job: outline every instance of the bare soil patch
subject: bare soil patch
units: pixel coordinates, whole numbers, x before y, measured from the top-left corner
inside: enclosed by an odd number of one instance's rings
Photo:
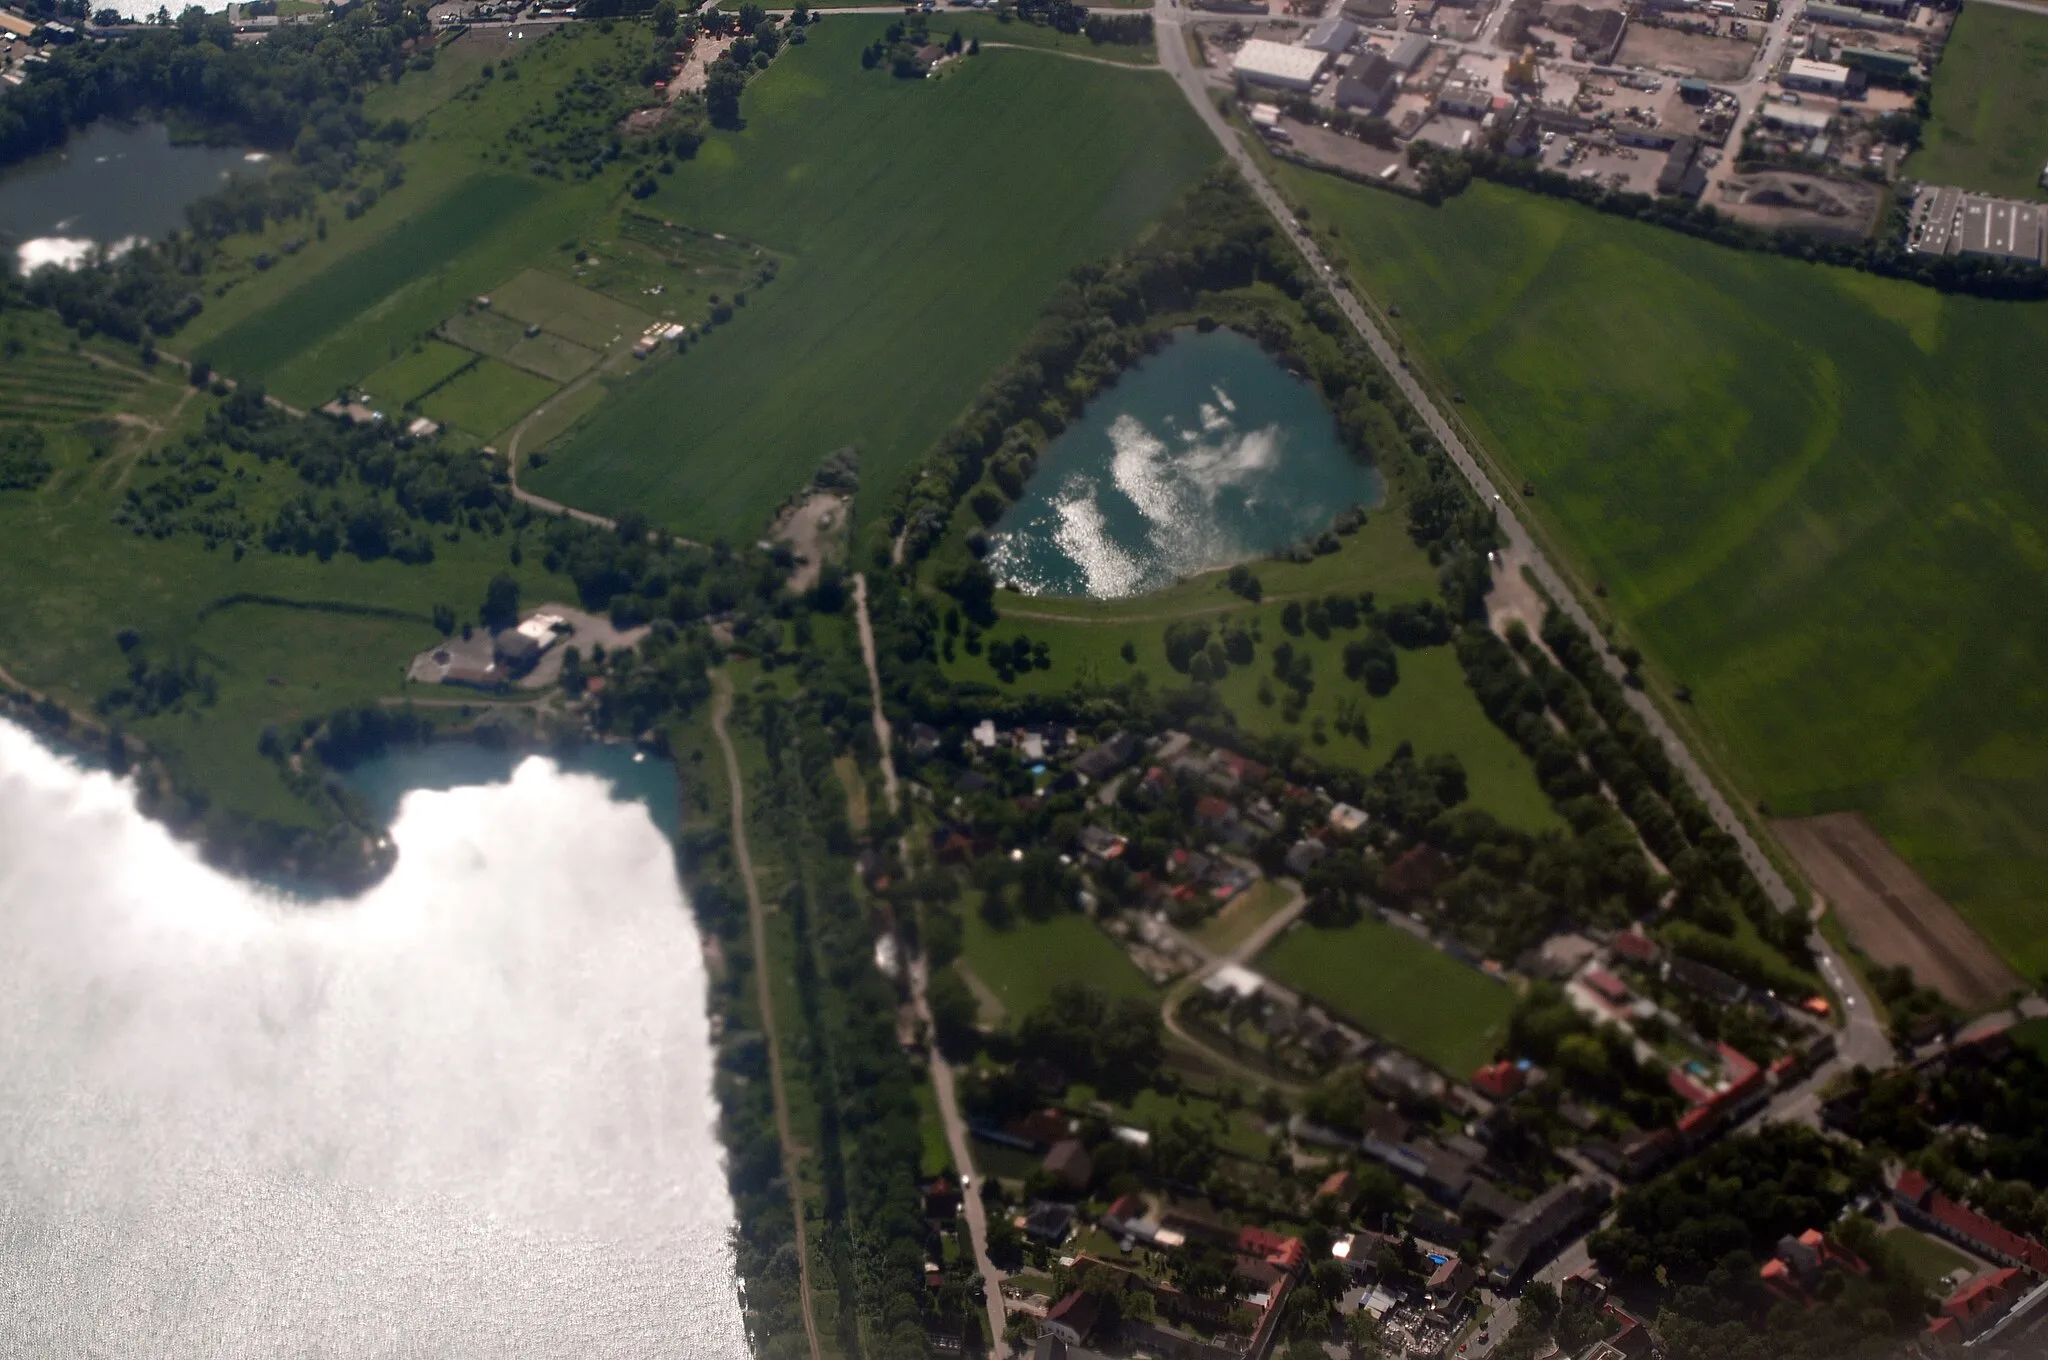
[[[1882,199],[1881,187],[1866,182],[1784,171],[1767,171],[1729,177],[1721,186],[1717,208],[1732,218],[1772,230],[1791,228],[1849,241],[1865,239],[1874,229]]]
[[[1773,829],[1819,892],[1833,904],[1854,943],[1879,964],[1908,966],[1918,980],[1968,1010],[1979,1010],[2000,1002],[2020,981],[1964,919],[1899,857],[1860,813],[1836,813],[1810,818],[1776,821]]]
[[[797,560],[788,582],[789,589],[800,594],[818,583],[824,562],[836,552],[844,539],[850,513],[850,504],[844,496],[835,493],[817,492],[787,508],[778,519],[770,535],[772,540],[789,542]]]
[[[1708,80],[1731,81],[1746,76],[1757,53],[1756,45],[1753,41],[1689,32],[1674,28],[1655,27],[1639,23],[1630,27],[1615,60],[1622,65],[1639,65],[1660,70],[1680,70]]]

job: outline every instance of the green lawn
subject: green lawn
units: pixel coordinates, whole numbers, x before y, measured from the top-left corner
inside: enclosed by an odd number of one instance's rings
[[[1274,880],[1265,879],[1239,895],[1223,909],[1196,928],[1192,933],[1197,942],[1213,952],[1226,953],[1234,949],[1287,904],[1290,898],[1288,890]]]
[[[1884,1231],[1883,1240],[1897,1255],[1925,1288],[1936,1289],[1942,1279],[1958,1268],[1973,1269],[1975,1264],[1966,1256],[1939,1239],[1907,1227],[1900,1226]]]
[[[1650,657],[1653,686],[1690,685],[1697,707],[1681,713],[1746,794],[1784,816],[1857,808],[2027,976],[2048,968],[2048,688],[2048,611],[2040,608],[2048,545],[2048,392],[2035,371],[2048,346],[2048,306],[1985,303],[1846,271],[1729,250],[1548,199],[1479,184],[1441,209],[1291,170],[1284,180],[1321,223],[1334,225],[1372,294],[1403,309],[1402,334],[1470,399],[1459,411],[1538,494],[1530,505]]]
[[[2034,14],[1972,3],[1963,7],[1933,78],[1932,120],[1926,125],[1923,148],[1910,158],[1905,169],[1913,177],[1937,184],[1951,184],[2022,198],[2048,197],[2038,182],[2048,158],[2048,12]]]
[[[2032,1018],[2017,1022],[2009,1032],[2011,1039],[2017,1044],[2029,1049],[2042,1058],[2048,1061],[2048,1018]]]
[[[1020,920],[1008,930],[999,931],[988,925],[970,902],[962,912],[964,924],[963,957],[974,972],[1002,1001],[1010,1025],[1049,1001],[1054,987],[1067,982],[1087,984],[1110,996],[1151,996],[1153,989],[1126,954],[1091,919],[1071,912],[1041,923]]]
[[[1006,45],[1053,50],[1121,64],[1152,65],[1158,61],[1154,44],[1130,45],[1091,42],[1084,34],[1067,34],[1050,27],[1019,22],[1003,23],[992,14],[934,14],[931,30],[935,37],[959,31],[965,39],[977,39],[985,45]]]
[[[685,533],[750,535],[831,450],[851,443],[862,451],[862,506],[871,511],[1017,345],[1064,272],[1129,242],[1215,160],[1215,147],[1163,73],[1117,70],[1037,52],[991,52],[964,62],[942,80],[907,82],[862,69],[857,54],[887,20],[835,16],[747,88],[744,132],[715,135],[644,204],[651,215],[759,243],[781,259],[780,275],[687,354],[621,384],[611,400],[554,445],[529,484],[543,494],[601,511],[637,506]]]
[[[1362,629],[1288,637],[1280,623],[1284,600],[1372,590],[1381,605],[1436,596],[1437,584],[1426,557],[1407,537],[1401,512],[1393,508],[1375,513],[1338,553],[1305,564],[1255,563],[1266,595],[1256,608],[1225,589],[1223,573],[1211,573],[1153,595],[1106,603],[1001,595],[1002,618],[987,636],[988,643],[1006,643],[1018,635],[1049,643],[1050,668],[1016,674],[1011,689],[1046,694],[1118,679],[1139,667],[1156,687],[1189,683],[1167,665],[1163,638],[1170,620],[1190,617],[1257,627],[1260,639],[1253,664],[1234,668],[1217,686],[1240,726],[1258,735],[1294,734],[1316,760],[1361,769],[1376,769],[1403,740],[1423,755],[1454,753],[1465,767],[1473,801],[1511,825],[1536,832],[1561,826],[1525,756],[1483,713],[1450,646],[1398,653],[1401,680],[1389,694],[1375,699],[1343,673],[1344,646],[1365,636]],[[1279,701],[1284,689],[1271,679],[1273,650],[1282,639],[1313,658],[1314,687],[1298,721],[1288,722]],[[947,671],[956,678],[1001,683],[986,656],[969,656],[958,646]],[[1366,720],[1369,744],[1336,730],[1334,723],[1353,705]],[[1135,646],[1136,663],[1124,662],[1120,650],[1127,640]],[[1269,706],[1257,698],[1262,680],[1276,698]],[[1319,718],[1325,741],[1313,741]]]
[[[1306,993],[1380,1037],[1432,1063],[1452,1077],[1463,1078],[1490,1059],[1506,1037],[1513,996],[1507,987],[1394,927],[1369,919],[1337,931],[1297,925],[1259,959],[1257,966],[1280,984]]]

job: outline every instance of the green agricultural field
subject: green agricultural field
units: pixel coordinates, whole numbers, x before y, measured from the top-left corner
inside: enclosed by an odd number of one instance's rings
[[[645,312],[551,274],[528,268],[492,291],[492,309],[520,323],[537,326],[592,350],[605,350],[617,344],[636,340],[653,321]]]
[[[472,53],[468,38],[437,56],[435,71],[409,74],[379,98],[415,98],[427,114],[404,148],[404,183],[386,189],[373,208],[351,219],[343,210],[345,191],[323,196],[314,208],[320,227],[310,243],[304,221],[276,225],[260,235],[235,238],[207,280],[211,291],[206,308],[177,338],[178,351],[206,357],[232,376],[254,378],[294,404],[313,405],[410,349],[474,300],[538,263],[572,256],[578,232],[612,208],[625,186],[618,171],[587,180],[543,180],[513,160],[505,129],[537,124],[564,85],[619,80],[645,51],[645,25],[570,25],[542,40],[513,44],[494,39]],[[473,58],[494,51],[500,72],[517,67],[519,78],[469,79]],[[254,268],[256,255],[268,256],[269,268]]]
[[[476,365],[433,393],[421,406],[430,417],[488,441],[512,425],[556,390],[555,383],[492,359],[480,359]]]
[[[359,387],[376,402],[394,408],[403,408],[449,380],[477,361],[477,355],[457,346],[430,339],[416,349],[365,376]]]
[[[1932,118],[1925,127],[1923,148],[1910,158],[1905,169],[1915,178],[2022,198],[2048,197],[2039,180],[2048,161],[2048,12],[2029,14],[2015,9],[1973,4],[1964,6],[1933,77]]]
[[[963,960],[1002,1003],[1006,1024],[1012,1025],[1050,1000],[1054,988],[1063,983],[1084,983],[1112,996],[1153,996],[1151,986],[1117,943],[1110,939],[1090,918],[1070,912],[1040,923],[1019,919],[1010,929],[998,930],[988,924],[970,902],[963,911]]]
[[[1372,919],[1335,931],[1298,924],[1257,960],[1259,968],[1278,982],[1315,998],[1374,1034],[1430,1062],[1450,1076],[1460,1079],[1491,1059],[1506,1037],[1513,996],[1508,987],[1396,928]]]
[[[495,571],[512,570],[532,601],[568,593],[574,586],[541,570],[533,553],[523,567],[508,566],[505,538],[436,535],[436,561],[424,565],[252,552],[208,551],[197,536],[138,537],[112,523],[111,515],[129,489],[144,487],[155,474],[137,460],[202,424],[215,401],[190,389],[176,368],[112,370],[64,352],[62,331],[40,314],[12,313],[9,328],[28,348],[0,378],[0,395],[16,371],[35,371],[61,386],[120,376],[126,395],[84,426],[47,425],[54,475],[37,491],[0,491],[0,609],[11,622],[0,638],[0,667],[83,712],[128,672],[115,632],[134,627],[148,655],[192,654],[218,679],[216,702],[127,723],[140,740],[175,755],[221,806],[286,822],[317,822],[254,745],[260,729],[409,691],[403,675],[411,656],[440,637],[429,620],[437,603],[473,618],[483,582]],[[306,487],[281,464],[266,469],[250,458],[237,496],[259,520]],[[227,596],[253,593],[287,602],[223,604]],[[134,355],[109,348],[111,361],[134,366]]]
[[[937,40],[959,31],[965,39],[978,39],[986,49],[992,46],[1015,46],[1054,50],[1122,64],[1151,65],[1158,61],[1154,44],[1130,45],[1091,42],[1084,34],[1066,34],[1047,26],[1015,22],[1005,23],[991,14],[936,14],[932,17],[931,32]]]
[[[862,451],[862,504],[871,512],[1018,343],[1064,272],[1128,243],[1215,160],[1216,148],[1163,73],[1119,70],[1043,52],[985,52],[938,81],[908,82],[860,68],[859,53],[885,20],[834,16],[747,88],[744,132],[715,135],[644,204],[648,214],[763,245],[782,261],[778,277],[684,355],[618,384],[610,401],[547,450],[551,461],[524,481],[545,495],[600,511],[638,506],[682,532],[751,535],[830,451],[852,443]]]
[[[2048,306],[1986,303],[1855,273],[1721,248],[1540,197],[1479,185],[1439,209],[1291,170],[1285,180],[1318,222],[1334,228],[1370,292],[1403,308],[1402,334],[1469,398],[1459,411],[1538,494],[1529,506],[1588,579],[1606,583],[1606,605],[1651,657],[1653,688],[1690,685],[1697,707],[1679,712],[1744,793],[1783,816],[1857,808],[2027,977],[2048,967],[2048,737],[2048,611],[2040,606],[2048,549],[2048,392],[2035,371],[2048,346]]]
[[[546,330],[528,337],[525,325],[490,310],[472,307],[449,318],[440,328],[440,333],[455,344],[560,382],[567,382],[595,365],[602,355]]]
[[[1401,680],[1388,695],[1375,698],[1343,673],[1344,646],[1365,636],[1363,628],[1290,637],[1281,626],[1284,601],[1371,590],[1380,605],[1435,597],[1438,587],[1425,555],[1408,539],[1399,509],[1376,511],[1338,553],[1303,564],[1264,562],[1252,564],[1266,592],[1256,608],[1226,590],[1224,572],[1206,574],[1153,595],[1112,602],[1035,598],[1006,592],[998,598],[1001,620],[986,636],[982,656],[970,656],[959,643],[945,670],[954,678],[1001,684],[988,659],[987,644],[1008,644],[1019,635],[1048,644],[1049,669],[1018,672],[1009,688],[1046,695],[1116,681],[1140,669],[1154,686],[1183,686],[1189,680],[1168,666],[1164,642],[1167,626],[1177,618],[1236,624],[1255,630],[1258,654],[1250,666],[1234,666],[1217,688],[1241,727],[1263,736],[1290,734],[1318,761],[1365,770],[1376,769],[1405,740],[1421,755],[1453,753],[1465,768],[1473,802],[1508,824],[1532,832],[1562,826],[1521,751],[1484,715],[1450,646],[1398,652]],[[1288,721],[1280,701],[1287,691],[1271,678],[1274,647],[1283,640],[1312,659],[1315,686],[1298,720]],[[1335,725],[1353,712],[1364,718],[1370,742],[1362,743]],[[1136,650],[1134,663],[1120,655],[1126,641]],[[1260,700],[1262,682],[1272,702]]]

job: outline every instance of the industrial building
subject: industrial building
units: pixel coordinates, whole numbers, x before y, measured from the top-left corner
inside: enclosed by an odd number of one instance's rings
[[[1405,75],[1414,73],[1427,58],[1431,48],[1431,42],[1427,35],[1420,34],[1410,34],[1394,45],[1387,55],[1389,62]]]
[[[1831,120],[1831,114],[1825,109],[1770,103],[1764,103],[1759,111],[1760,118],[1766,126],[1798,135],[1814,135],[1825,131]]]
[[[1921,65],[1916,54],[1875,48],[1845,46],[1838,53],[1840,64],[1878,78],[1904,81],[1918,79]]]
[[[1353,111],[1370,115],[1382,115],[1398,93],[1402,77],[1400,71],[1386,58],[1377,53],[1369,53],[1356,61],[1339,83],[1334,97],[1339,106]]]
[[[2044,258],[2044,219],[2048,211],[2041,205],[1963,195],[1956,232],[1955,253],[2041,265]]]
[[[1999,199],[1950,187],[1924,189],[1914,209],[1910,250],[1935,254],[1960,254],[2033,265],[2048,263],[2048,205]]]
[[[1257,84],[1305,92],[1311,89],[1329,60],[1327,53],[1310,48],[1286,45],[1268,40],[1255,38],[1247,41],[1238,52],[1233,69],[1240,78]]]
[[[1841,27],[1864,28],[1887,28],[1892,25],[1886,17],[1845,5],[1826,3],[1822,0],[1810,0],[1803,13],[1809,22]]]
[[[1356,24],[1340,17],[1332,17],[1324,20],[1317,24],[1304,42],[1304,46],[1332,56],[1349,51],[1358,40],[1359,30]]]
[[[1828,94],[1839,97],[1848,93],[1851,87],[1852,73],[1848,67],[1836,63],[1824,62],[1803,58],[1794,58],[1787,65],[1781,77],[1781,83],[1788,89]]]

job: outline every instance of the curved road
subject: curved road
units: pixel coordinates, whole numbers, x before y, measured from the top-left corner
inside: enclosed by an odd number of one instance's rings
[[[1400,353],[1305,232],[1296,229],[1294,215],[1253,154],[1217,109],[1205,73],[1191,62],[1184,37],[1184,12],[1176,0],[1160,0],[1153,10],[1158,58],[1254,193],[1277,220],[1316,276],[1324,281],[1338,307],[1480,497],[1494,511],[1507,549],[1530,567],[1544,591],[1591,638],[1603,634],[1566,581],[1430,395],[1402,363]],[[1798,900],[1749,830],[1664,716],[1643,692],[1629,689],[1626,696],[1720,826],[1738,844],[1743,859],[1772,902],[1782,910],[1795,910]],[[1883,1065],[1891,1061],[1891,1048],[1854,979],[1817,931],[1809,940],[1814,954],[1845,1000],[1847,1028],[1842,1038],[1845,1059]],[[1624,672],[1617,658],[1606,656],[1604,662],[1619,681]]]

